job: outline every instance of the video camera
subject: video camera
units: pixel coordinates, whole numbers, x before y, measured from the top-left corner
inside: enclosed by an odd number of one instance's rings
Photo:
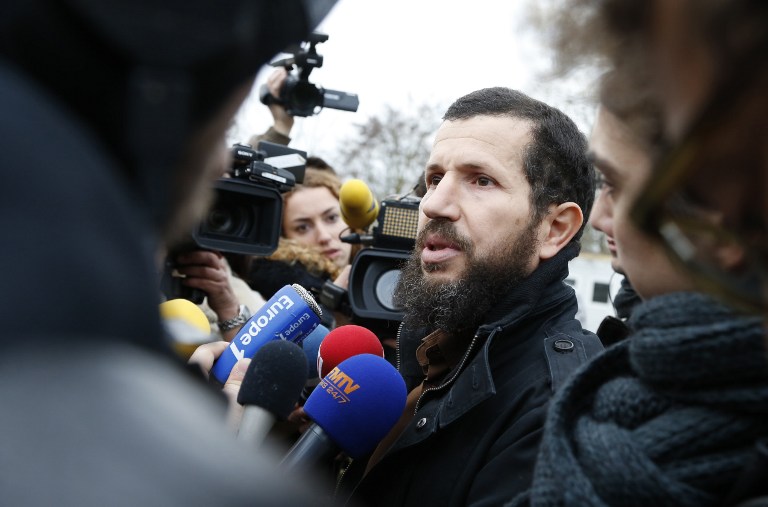
[[[274,102],[281,104],[289,115],[303,117],[308,117],[319,113],[324,107],[353,112],[357,111],[359,104],[359,100],[356,94],[335,90],[325,89],[309,82],[309,76],[314,68],[322,67],[323,61],[323,56],[317,53],[316,44],[328,41],[328,35],[317,33],[311,33],[305,42],[296,47],[284,51],[294,56],[270,63],[275,67],[284,67],[290,72],[296,67],[296,72],[289,73],[280,91],[278,100],[274,98],[266,85],[262,85],[260,92],[260,101],[267,105]]]
[[[174,247],[166,258],[160,289],[169,299],[178,298],[188,299],[198,304],[202,302],[205,294],[182,285],[179,277],[173,274],[175,267],[174,258],[182,252],[200,249],[207,249],[236,254],[265,256],[274,252],[278,247],[281,230],[283,206],[282,193],[289,191],[304,180],[306,152],[261,140],[256,149],[244,144],[234,144],[232,148],[232,164],[226,177],[220,178],[214,183],[215,199],[206,216],[187,238]]]
[[[402,310],[393,303],[393,293],[400,276],[401,266],[409,257],[414,247],[417,233],[420,198],[412,195],[383,200],[380,204],[380,211],[371,236],[355,236],[341,239],[348,242],[361,243],[369,246],[358,252],[352,263],[346,296],[353,321],[370,328],[387,327],[388,321],[401,321],[403,316]],[[325,284],[321,298],[327,306],[334,307],[334,298],[344,297],[342,293],[334,294],[332,284]]]

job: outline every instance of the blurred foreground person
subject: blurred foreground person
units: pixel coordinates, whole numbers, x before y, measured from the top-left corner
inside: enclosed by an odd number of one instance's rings
[[[702,255],[738,270],[754,282],[759,271],[750,272],[742,246],[728,240],[730,233],[716,234],[726,213],[692,193],[676,193],[665,208],[656,205],[645,209],[656,217],[660,210],[672,218],[641,230],[634,218],[655,194],[647,192],[646,184],[666,180],[665,173],[653,173],[654,160],[624,157],[624,164],[603,168],[613,187],[613,223],[618,259],[645,302],[635,309],[629,322],[632,332],[629,339],[592,360],[567,383],[551,404],[529,498],[518,497],[513,505],[553,506],[658,505],[683,506],[758,505],[750,501],[765,491],[765,442],[768,435],[768,378],[763,319],[743,313],[748,304],[695,291],[710,287],[697,269],[683,269],[682,258],[669,255],[670,239],[695,258]],[[568,19],[591,20],[576,33],[564,31],[562,41],[590,41],[610,70],[603,78],[602,105],[614,104],[646,92],[654,96],[657,117],[671,119],[653,84],[657,78],[647,73],[650,59],[639,31],[627,29],[649,21],[647,2],[600,2],[596,11],[594,3],[575,0],[565,12]],[[668,157],[664,150],[647,150],[649,138],[639,134],[635,121],[651,112],[646,109],[615,111],[603,106],[592,137],[605,147],[638,153]],[[573,6],[598,14],[580,18]],[[712,149],[719,141],[712,137],[705,146]],[[705,184],[712,189],[718,186],[712,178]],[[685,231],[688,241],[685,245],[679,232]],[[683,159],[696,154],[688,149]],[[610,86],[618,80],[622,87]]]
[[[331,5],[293,1],[164,2],[107,0],[33,1],[5,1],[0,8],[0,166],[0,200],[3,241],[3,336],[0,342],[0,490],[7,505],[304,505],[321,502],[299,478],[289,482],[272,471],[275,461],[240,448],[224,428],[225,398],[193,375],[172,352],[160,325],[156,255],[171,238],[168,231],[187,231],[200,220],[212,193],[212,182],[227,167],[224,135],[261,65],[288,43],[301,41]]]
[[[695,276],[698,284],[738,309],[757,314],[765,319],[768,314],[768,143],[768,93],[768,3],[748,0],[709,0],[701,2],[680,0],[673,2],[653,1],[649,21],[637,28],[650,43],[652,68],[662,101],[667,128],[673,146],[658,166],[634,211],[635,220],[648,232],[662,237],[669,252]],[[768,505],[768,437],[764,431],[745,463],[732,496],[733,501],[742,501],[744,505]],[[681,195],[717,212],[717,222],[685,221],[676,216],[674,202]],[[768,407],[764,396],[761,401],[755,400],[753,410],[761,410],[764,424]],[[730,255],[712,256],[712,243],[721,245]],[[768,357],[764,356],[764,368],[768,369]]]
[[[673,2],[654,2],[645,23],[636,27],[651,49],[650,63],[663,105],[667,131],[673,146],[659,163],[654,176],[635,210],[635,217],[646,230],[663,238],[671,254],[696,276],[698,283],[738,307],[764,316],[768,314],[768,135],[767,129],[768,97],[765,92],[768,81],[768,6],[764,2],[709,0],[702,2],[679,0]],[[715,222],[686,221],[677,216],[674,203],[680,196],[693,201],[715,213]],[[712,244],[721,244],[730,248],[727,256],[712,256]]]
[[[613,154],[612,161],[635,162],[608,166],[604,157],[600,166],[613,195],[614,234],[618,260],[645,302],[636,307],[628,322],[632,332],[627,340],[613,347],[581,369],[555,397],[550,408],[530,496],[530,506],[576,505],[581,506],[640,506],[649,505],[700,506],[718,505],[731,495],[756,439],[766,432],[764,416],[768,395],[768,369],[763,368],[762,325],[758,318],[746,318],[710,296],[696,292],[693,280],[669,259],[660,243],[639,231],[629,218],[629,210],[650,173],[650,162],[635,131],[604,107],[599,113],[592,137],[596,153]]]

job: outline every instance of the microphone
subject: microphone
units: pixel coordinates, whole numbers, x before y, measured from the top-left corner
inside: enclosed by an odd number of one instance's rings
[[[298,402],[302,405],[305,403],[307,398],[320,380],[317,371],[318,351],[321,343],[329,333],[329,329],[321,324],[303,340],[302,345],[306,358],[307,366],[307,377],[305,386],[302,391]]]
[[[407,393],[404,380],[396,369],[383,358],[370,354],[359,354],[343,361],[323,378],[304,405],[305,412],[313,422],[286,454],[280,464],[286,471],[309,467],[321,461],[332,458],[340,449],[353,458],[359,458],[369,453],[392,428],[400,417],[405,405]]]
[[[308,371],[307,380],[315,379],[319,380],[318,370],[317,367],[318,355],[321,344],[330,333],[329,329],[321,324],[304,339],[301,345],[306,357]]]
[[[339,201],[343,220],[353,229],[365,229],[376,220],[379,212],[379,204],[368,186],[361,179],[350,179],[340,187]]]
[[[317,351],[314,355],[314,360],[310,367],[310,373],[314,375],[315,384],[326,375],[342,361],[358,354],[368,353],[384,357],[384,350],[377,336],[369,330],[361,326],[355,325],[344,325],[333,329],[318,345]],[[315,387],[309,383],[302,392],[300,403],[305,403],[307,398]],[[306,359],[310,360],[309,354]]]
[[[344,325],[333,329],[320,344],[316,360],[316,367],[319,378],[323,378],[341,362],[355,355],[366,353],[384,358],[384,351],[380,341],[374,333],[366,328],[358,325]]]
[[[319,325],[322,311],[310,293],[299,284],[285,285],[278,291],[247,321],[228,347],[215,362],[211,371],[213,377],[223,385],[237,361],[244,358],[252,358],[258,349],[271,340],[287,340],[298,344]]]
[[[236,400],[245,407],[236,438],[253,446],[259,446],[264,440],[276,420],[285,420],[293,409],[305,383],[307,375],[307,366],[305,356],[300,346],[289,341],[275,340],[263,345],[255,354],[246,372]]]
[[[179,298],[165,301],[159,305],[160,315],[165,329],[171,338],[173,346],[177,353],[187,360],[199,345],[212,341],[210,323],[204,312],[194,303],[186,299]]]

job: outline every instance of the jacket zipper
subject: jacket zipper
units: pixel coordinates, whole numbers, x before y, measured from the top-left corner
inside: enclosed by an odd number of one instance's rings
[[[354,460],[354,459],[350,458],[346,466],[339,474],[334,492],[333,498],[337,498],[340,490],[341,484],[347,471],[351,466]]]
[[[454,373],[449,380],[436,387],[429,388],[424,390],[419,397],[415,405],[414,412],[414,416],[416,415],[423,397],[428,393],[440,390],[449,385],[455,380],[462,370],[466,361],[479,337],[479,333],[476,333],[469,345],[466,352]],[[489,334],[488,339],[490,340],[497,330],[499,328],[495,329]]]
[[[334,491],[333,498],[337,498],[344,478],[346,473],[353,463],[354,459],[350,459],[347,464],[347,465],[339,474]],[[403,327],[403,323],[401,322],[398,328],[396,336],[396,368],[398,372],[400,371],[401,357],[400,346],[400,342],[401,332]]]

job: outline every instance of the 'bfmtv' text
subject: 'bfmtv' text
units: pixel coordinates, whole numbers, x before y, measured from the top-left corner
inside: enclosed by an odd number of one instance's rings
[[[355,383],[353,379],[343,372],[336,366],[325,378],[321,380],[319,387],[324,390],[340,404],[350,402],[349,395],[359,389],[360,385]]]
[[[245,349],[273,319],[282,311],[288,310],[294,306],[294,301],[287,295],[282,295],[279,299],[267,308],[266,314],[252,318],[249,325],[230,343],[229,347],[234,356],[239,360],[245,358]],[[311,317],[308,312],[305,312],[294,321],[289,327],[275,333],[275,339],[287,340],[291,340],[292,335],[298,330],[304,322],[308,321]],[[242,345],[243,349],[238,348],[238,344]]]

